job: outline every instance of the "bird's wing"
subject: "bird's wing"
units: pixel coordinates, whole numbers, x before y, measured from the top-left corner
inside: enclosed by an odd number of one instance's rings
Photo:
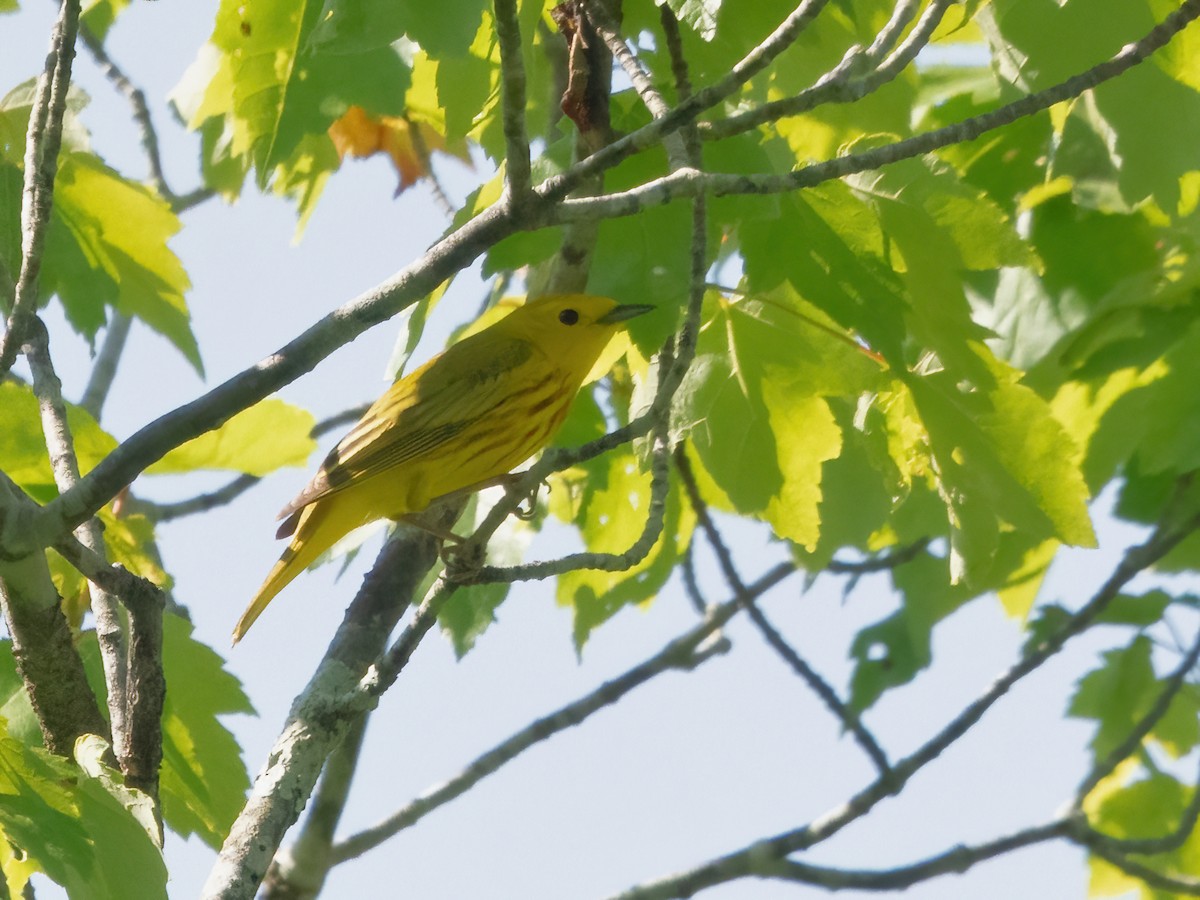
[[[485,342],[467,338],[391,386],[328,455],[314,479],[278,516],[286,520],[277,536],[286,538],[294,527],[295,513],[311,503],[370,477],[435,452],[517,389],[524,380],[514,375],[536,352],[529,342],[513,338],[499,338],[493,335]]]

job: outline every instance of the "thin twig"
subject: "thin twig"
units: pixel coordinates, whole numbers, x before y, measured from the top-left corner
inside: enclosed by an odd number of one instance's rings
[[[672,641],[657,653],[577,700],[535,721],[475,759],[457,775],[418,797],[384,821],[341,842],[334,849],[334,859],[339,862],[359,856],[414,824],[430,812],[456,798],[533,746],[569,728],[580,724],[593,714],[616,703],[634,689],[667,671],[692,669],[726,648],[725,642],[711,639],[739,609],[739,603],[734,599],[712,608],[703,622]],[[747,589],[761,593],[772,588],[796,569],[785,564],[769,572]]]
[[[132,318],[126,314],[114,311],[111,316],[100,351],[97,355],[87,384],[79,405],[99,421],[101,417],[102,409],[114,381],[118,365],[126,344],[132,322]]]
[[[700,494],[689,461],[682,447],[675,452],[674,461],[698,521],[712,548],[726,582],[738,597],[742,597],[747,613],[772,648],[811,689],[853,737],[875,766],[882,779],[890,774],[891,767],[886,754],[856,713],[841,700],[833,689],[787,642],[773,626],[747,593],[730,553],[714,523]]]
[[[981,695],[913,753],[895,763],[886,775],[881,775],[847,801],[804,826],[763,839],[679,873],[635,887],[620,895],[621,900],[645,900],[672,897],[689,897],[705,888],[755,874],[768,860],[786,860],[789,855],[821,843],[871,811],[884,798],[901,792],[909,779],[966,733],[1000,697],[1004,696],[1019,680],[1037,669],[1074,637],[1087,628],[1133,577],[1155,563],[1200,525],[1199,515],[1170,530],[1160,526],[1144,543],[1128,549],[1110,577],[1083,607],[1016,664],[1009,668]]]
[[[1098,761],[1076,791],[1076,807],[1080,806],[1101,781],[1113,772],[1120,763],[1138,750],[1144,739],[1163,718],[1200,658],[1200,634],[1199,632],[1190,649],[1178,666],[1165,680],[1161,689],[1153,704],[1134,726],[1127,737],[1110,751],[1102,760]]]
[[[39,279],[45,240],[50,220],[63,124],[66,109],[80,8],[80,0],[62,0],[58,18],[52,31],[50,48],[33,103],[27,132],[21,222],[22,238],[20,271],[15,287],[13,304],[4,335],[0,339],[0,378],[9,372],[36,311]]]
[[[101,72],[128,101],[132,108],[133,118],[140,134],[142,146],[146,156],[149,170],[149,181],[159,195],[173,205],[179,198],[167,185],[161,160],[157,135],[144,94],[111,58],[100,40],[85,25],[80,28],[80,40],[89,51]]]
[[[861,575],[891,570],[912,560],[926,550],[932,539],[923,538],[908,544],[860,561],[831,560],[825,566],[825,571],[837,574]]]
[[[1119,76],[1163,46],[1200,15],[1200,0],[1184,0],[1183,4],[1139,40],[1126,45],[1107,61],[1053,86],[974,117],[894,142],[799,168],[791,173],[776,175],[729,175],[680,170],[625,192],[589,198],[563,200],[552,212],[553,223],[562,224],[585,218],[603,218],[628,215],[678,199],[702,193],[718,196],[785,193],[918,156],[950,145],[971,141],[987,132],[1032,115]],[[553,187],[552,179],[543,183],[543,187]]]
[[[1069,832],[1069,819],[1060,819],[1043,825],[1027,828],[1007,836],[976,845],[960,845],[916,863],[883,870],[852,870],[813,865],[788,859],[778,860],[764,859],[752,874],[763,877],[819,886],[827,890],[900,891],[934,878],[949,874],[962,874],[980,863],[1026,847],[1064,838]]]

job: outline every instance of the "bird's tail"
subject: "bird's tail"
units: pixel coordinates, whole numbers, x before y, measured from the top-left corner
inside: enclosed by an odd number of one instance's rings
[[[232,642],[236,644],[277,594],[320,555],[350,530],[336,514],[334,498],[329,498],[312,504],[301,511],[289,544],[256,593],[234,628]]]

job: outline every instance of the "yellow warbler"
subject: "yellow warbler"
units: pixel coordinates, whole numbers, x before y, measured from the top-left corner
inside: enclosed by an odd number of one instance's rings
[[[505,473],[544,446],[560,426],[579,387],[614,334],[626,320],[653,309],[644,305],[619,305],[609,298],[583,295],[553,295],[533,300],[476,334],[468,336],[391,386],[328,456],[311,482],[282,512],[278,538],[292,539],[234,628],[233,643],[239,641],[275,595],[330,546],[354,528],[381,518],[397,519],[426,509],[434,500],[456,492],[479,487]]]

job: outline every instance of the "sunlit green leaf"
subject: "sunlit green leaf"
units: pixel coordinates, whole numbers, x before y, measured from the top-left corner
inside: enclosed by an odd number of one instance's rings
[[[260,476],[286,466],[304,466],[317,445],[311,434],[315,421],[310,413],[276,398],[268,398],[239,413],[218,428],[192,440],[171,451],[145,471],[151,474],[162,474],[201,470],[229,470]]]

